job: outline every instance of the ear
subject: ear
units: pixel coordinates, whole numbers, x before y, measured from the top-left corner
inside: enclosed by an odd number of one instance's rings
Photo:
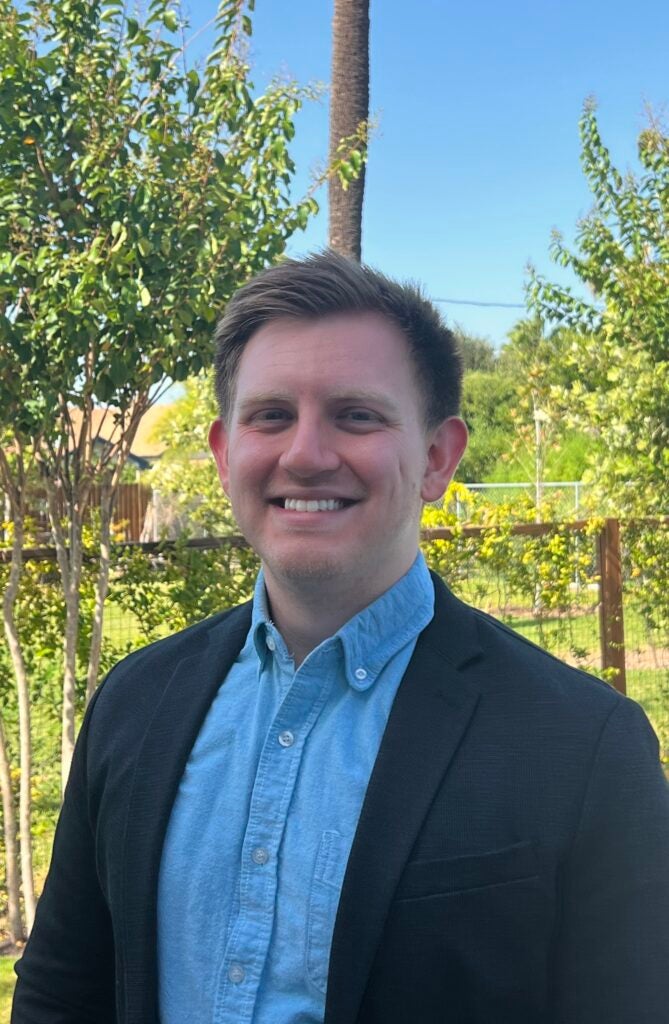
[[[468,431],[465,423],[460,417],[449,417],[428,435],[428,458],[420,495],[425,502],[437,501],[445,492],[465,451],[468,439]]]
[[[218,473],[222,486],[226,494],[229,494],[228,434],[225,426],[222,420],[219,418],[214,420],[210,428],[208,438],[210,447],[217,465]]]

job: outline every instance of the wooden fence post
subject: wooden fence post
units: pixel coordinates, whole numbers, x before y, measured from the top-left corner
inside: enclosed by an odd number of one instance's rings
[[[598,537],[598,554],[600,581],[600,634],[602,669],[616,669],[616,675],[612,683],[621,693],[626,694],[625,641],[623,613],[623,586],[620,541],[620,525],[618,519],[605,519],[604,526]]]

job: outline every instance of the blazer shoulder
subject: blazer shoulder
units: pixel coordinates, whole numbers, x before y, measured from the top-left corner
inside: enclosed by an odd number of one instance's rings
[[[221,612],[175,633],[160,639],[127,655],[112,668],[101,684],[96,695],[98,705],[104,706],[117,700],[123,700],[129,689],[134,690],[138,683],[142,682],[142,689],[153,691],[169,678],[175,665],[184,659],[205,651],[209,647],[212,637],[221,645],[228,639],[231,644],[237,644],[241,631],[247,632],[250,624],[251,601]]]
[[[606,715],[618,705],[632,702],[608,683],[582,669],[568,664],[491,615],[460,600],[440,581],[434,581],[437,598],[435,614],[441,620],[444,652],[452,643],[459,656],[462,667],[468,660],[470,669],[477,675],[485,690],[505,690],[510,696],[514,693],[522,698],[554,699],[559,702],[565,699],[574,710],[588,706]],[[462,637],[468,637],[465,648]]]
[[[613,685],[581,668],[568,664],[550,652],[540,647],[510,627],[484,612],[475,610],[479,631],[486,636],[491,658],[501,667],[505,666],[504,676],[512,688],[523,697],[535,696],[543,704],[550,702],[559,715],[559,709],[570,717],[586,715],[595,723],[604,723],[616,710],[639,710],[637,703],[617,690]]]

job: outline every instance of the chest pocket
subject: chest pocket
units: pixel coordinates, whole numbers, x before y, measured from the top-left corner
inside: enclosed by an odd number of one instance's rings
[[[346,838],[336,831],[324,831],[321,837],[316,857],[308,909],[305,960],[305,967],[308,980],[322,993],[326,993],[330,951],[336,915],[351,842],[351,838]]]
[[[415,900],[502,885],[537,877],[539,869],[534,843],[525,841],[504,848],[476,855],[468,855],[442,860],[415,861],[407,864],[395,895],[395,901]]]

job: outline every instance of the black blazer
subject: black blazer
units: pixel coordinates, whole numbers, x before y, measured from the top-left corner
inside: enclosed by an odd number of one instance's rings
[[[435,578],[436,616],[421,635],[395,700],[368,788],[348,864],[333,937],[325,1016],[326,1024],[664,1024],[669,1020],[669,795],[658,761],[657,741],[641,709],[608,686],[564,665],[493,620],[461,603]],[[156,892],[163,839],[182,771],[209,704],[246,638],[251,606],[243,605],[129,656],[112,671],[87,710],[55,839],[53,859],[31,938],[19,966],[12,1024],[153,1024],[157,1023]]]

